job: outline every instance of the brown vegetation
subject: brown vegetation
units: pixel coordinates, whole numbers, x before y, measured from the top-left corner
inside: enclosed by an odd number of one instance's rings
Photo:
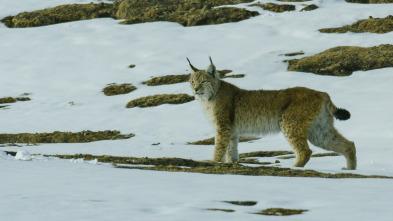
[[[214,24],[218,24],[230,22],[235,22],[250,18],[250,17],[259,15],[259,13],[240,8],[230,7],[211,8],[215,6],[235,4],[250,2],[253,0],[209,0],[207,1],[197,0],[125,0],[118,3],[111,4],[103,3],[75,4],[63,5],[51,8],[21,13],[15,16],[7,16],[1,20],[6,26],[11,28],[34,27],[73,21],[90,19],[108,17],[119,19],[126,19],[120,24],[131,24],[147,22],[164,21],[177,22],[184,26],[190,26]]]
[[[357,3],[372,4],[387,3],[393,3],[393,0],[346,0],[347,2],[352,3]]]
[[[105,131],[100,131],[96,132],[90,131],[74,132],[76,133],[70,132],[61,132],[57,131],[50,133],[29,133],[7,134],[0,134],[0,144],[9,143],[82,143],[103,140],[128,139],[135,135],[133,134],[121,134],[120,131],[113,131],[107,130]]]
[[[270,208],[261,211],[255,214],[267,215],[274,216],[286,216],[290,215],[303,214],[301,213],[305,212],[309,210],[296,209],[292,209],[276,208],[275,208]]]
[[[160,95],[155,95],[143,97],[130,101],[126,106],[126,108],[141,107],[149,107],[156,106],[164,104],[180,104],[192,101],[196,98],[187,94],[158,94]]]
[[[294,11],[296,9],[295,5],[284,4],[280,4],[268,3],[262,4],[258,2],[249,6],[257,6],[261,7],[265,10],[268,10],[274,12],[279,12],[279,13],[287,11]]]
[[[132,84],[119,84],[111,83],[113,84],[108,84],[102,91],[106,96],[110,96],[122,94],[126,94],[131,92],[137,89],[135,88],[137,87],[130,85]]]
[[[388,67],[393,67],[393,45],[387,45],[382,45],[368,48],[351,46],[341,46],[332,48],[315,55],[298,59],[288,60],[289,63],[288,70],[291,71],[310,72],[322,75],[345,76],[351,75],[355,71],[363,70],[362,71]]]
[[[355,32],[359,33],[363,32],[380,33],[385,33],[393,31],[393,16],[391,15],[390,15],[385,18],[374,18],[370,16],[368,19],[361,20],[350,25],[347,25],[342,27],[332,28],[328,28],[320,29],[319,31],[323,33],[338,33]]]

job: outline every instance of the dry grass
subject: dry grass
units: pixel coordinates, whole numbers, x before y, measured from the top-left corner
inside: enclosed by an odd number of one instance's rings
[[[293,209],[275,208],[270,208],[261,211],[255,214],[267,215],[272,216],[284,216],[293,215],[302,214],[302,213],[307,211],[309,210],[297,209]]]
[[[319,31],[323,33],[342,33],[351,32],[360,33],[364,32],[379,33],[385,33],[393,31],[393,16],[391,15],[390,15],[385,18],[374,18],[370,16],[368,19],[361,20],[350,25],[347,25],[342,27],[332,28],[328,28],[320,29]]]
[[[364,175],[349,173],[342,173],[336,174],[324,173],[312,170],[295,169],[274,167],[270,166],[262,166],[252,167],[239,164],[226,164],[207,161],[196,161],[188,159],[176,158],[144,158],[128,157],[106,156],[97,156],[86,154],[78,154],[74,155],[49,155],[52,156],[67,159],[77,159],[82,158],[85,160],[92,160],[96,159],[100,162],[111,163],[117,168],[161,171],[182,172],[213,174],[228,174],[239,175],[262,176],[300,177],[340,178],[383,178],[392,179],[393,177],[374,175]],[[139,165],[151,165],[147,167],[142,167]]]
[[[296,9],[295,5],[284,4],[280,4],[268,3],[262,4],[258,2],[259,3],[252,4],[249,6],[257,6],[261,7],[265,10],[269,10],[269,11],[281,13],[287,11],[294,11]]]
[[[189,102],[194,100],[195,98],[194,97],[187,94],[158,94],[160,95],[155,95],[138,98],[127,103],[126,108],[140,107],[144,108],[145,107],[151,107],[160,105],[165,104],[180,104]]]
[[[352,3],[357,3],[372,4],[387,3],[393,3],[393,0],[346,0],[347,2]]]
[[[388,67],[393,67],[393,45],[389,45],[387,44],[368,48],[351,46],[341,46],[332,48],[313,56],[306,57],[299,59],[288,60],[289,63],[288,70],[291,71],[310,72],[322,75],[345,76],[351,75],[355,71],[364,71]]]
[[[192,142],[188,142],[188,144],[193,145],[214,145],[215,143],[215,138],[213,137],[209,138],[203,140]],[[259,137],[240,137],[239,140],[239,142],[248,142],[260,139]]]
[[[4,98],[0,98],[0,104],[9,103],[14,103],[18,101],[28,101],[32,100],[28,97],[19,97],[15,98],[11,97],[2,97]]]
[[[137,89],[136,88],[136,87],[130,84],[119,84],[111,83],[113,84],[108,84],[102,91],[106,96],[110,96],[122,94],[126,94],[131,92]]]
[[[34,133],[36,134],[29,133],[7,134],[0,134],[0,144],[11,143],[71,143],[82,143],[103,140],[128,139],[134,136],[134,134],[121,134],[120,131],[113,131],[107,130],[105,131],[100,131],[96,132],[90,131],[74,132],[76,133],[70,132],[61,132],[57,131],[50,133]]]
[[[10,16],[6,17],[1,20],[8,27],[13,28],[34,27],[54,24],[73,21],[82,20],[105,17],[114,17],[117,9],[117,5],[112,4],[100,3],[91,3],[89,4],[79,4],[63,5],[51,8],[29,12],[24,12],[19,14],[15,16]]]
[[[230,22],[235,22],[250,18],[259,14],[258,12],[254,12],[239,8],[229,7],[212,8],[215,6],[244,3],[253,1],[251,0],[209,0],[205,1],[185,0],[152,0],[148,1],[130,0],[124,0],[119,6],[119,8],[116,14],[118,18],[127,20],[121,23],[124,24],[130,24],[146,22],[161,21],[167,21],[176,22],[184,26],[192,26],[201,25],[218,24]]]

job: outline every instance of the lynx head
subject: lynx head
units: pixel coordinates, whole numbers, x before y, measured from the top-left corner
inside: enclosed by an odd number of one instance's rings
[[[190,83],[194,96],[199,100],[203,100],[208,101],[212,99],[216,94],[218,90],[220,83],[219,74],[216,69],[210,57],[209,56],[211,64],[204,70],[199,70],[192,65],[188,58],[187,59],[189,63],[192,73],[190,79]]]

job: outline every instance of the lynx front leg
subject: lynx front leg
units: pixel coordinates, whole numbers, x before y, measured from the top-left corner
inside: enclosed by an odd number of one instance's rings
[[[237,150],[238,140],[239,138],[237,134],[232,134],[229,144],[226,150],[225,157],[225,161],[223,162],[229,163],[233,163],[237,162],[239,158],[238,155],[238,148]]]
[[[218,128],[216,133],[215,142],[215,149],[213,159],[213,161],[220,162],[225,162],[226,160],[225,154],[226,154],[231,138],[231,133],[230,129],[220,128]]]

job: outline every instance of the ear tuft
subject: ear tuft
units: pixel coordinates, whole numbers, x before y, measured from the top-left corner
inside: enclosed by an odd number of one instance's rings
[[[189,64],[191,69],[192,69],[193,73],[194,72],[200,71],[198,69],[193,66],[187,56],[186,58]]]
[[[207,74],[213,78],[217,77],[215,76],[216,74],[216,68],[212,61],[211,57],[209,55],[209,59],[211,63],[207,69],[205,70],[206,74]]]

